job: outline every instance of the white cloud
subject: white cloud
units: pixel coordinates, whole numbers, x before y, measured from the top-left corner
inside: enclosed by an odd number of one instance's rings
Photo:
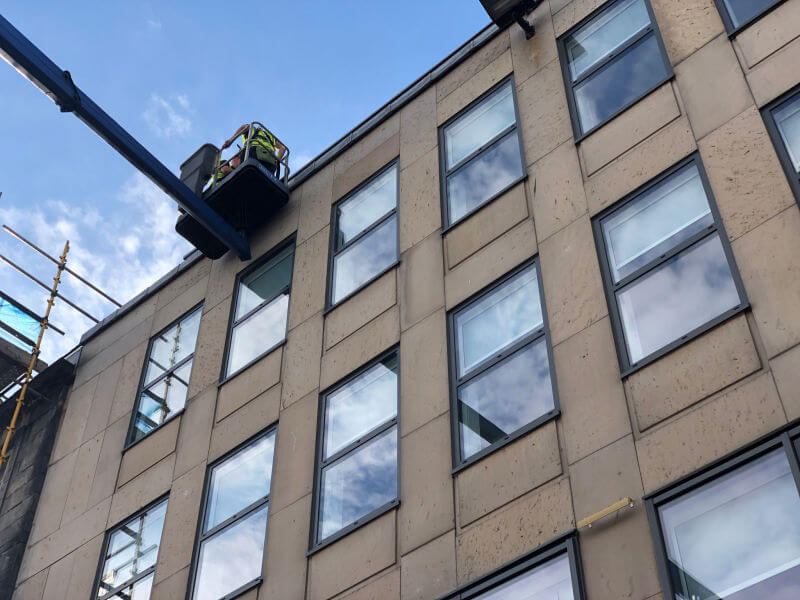
[[[152,29],[156,30],[160,30],[162,27],[162,22],[158,20],[154,19],[147,19],[147,25]]]
[[[6,223],[49,253],[59,256],[66,240],[70,241],[68,266],[85,277],[123,304],[178,264],[192,247],[173,231],[177,215],[177,205],[140,173],[134,173],[110,201],[110,209],[101,215],[94,207],[67,204],[55,199],[42,206],[24,207],[0,207],[0,223]],[[94,324],[58,300],[54,306],[52,322],[68,333],[63,337],[48,331],[43,349],[43,359],[50,362],[78,344],[81,334]],[[9,268],[0,269],[3,289],[38,313],[44,313],[46,292]],[[4,234],[0,240],[0,250],[49,285],[56,267]],[[102,318],[117,308],[67,274],[63,276],[62,294],[96,317]]]
[[[192,126],[190,115],[192,111],[189,100],[186,95],[181,94],[165,97],[153,92],[142,116],[150,129],[160,138],[183,137],[190,133]]]

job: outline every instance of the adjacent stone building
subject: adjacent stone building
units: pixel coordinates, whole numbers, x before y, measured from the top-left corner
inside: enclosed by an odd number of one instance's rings
[[[532,598],[541,599],[800,598],[800,479],[795,436],[800,435],[800,184],[800,0],[739,2],[732,0],[544,0],[530,16],[537,33],[528,41],[520,28],[487,28],[294,176],[290,203],[252,239],[253,261],[193,257],[86,335],[13,595],[14,600],[121,598],[342,599]],[[626,498],[635,502],[578,530],[578,522]]]

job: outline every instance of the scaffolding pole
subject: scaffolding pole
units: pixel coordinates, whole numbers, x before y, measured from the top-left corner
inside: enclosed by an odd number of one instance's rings
[[[44,334],[48,326],[48,320],[53,305],[57,296],[62,273],[66,267],[67,254],[69,250],[69,241],[67,241],[59,260],[57,270],[47,302],[47,307],[44,315],[40,323],[40,331],[35,345],[32,352],[28,368],[16,402],[15,409],[10,423],[6,428],[6,432],[0,455],[0,470],[8,459],[8,450],[11,438],[15,430],[21,409],[24,404],[26,394],[39,353]]]

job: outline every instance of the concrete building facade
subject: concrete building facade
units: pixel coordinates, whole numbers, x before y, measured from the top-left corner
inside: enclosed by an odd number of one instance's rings
[[[109,598],[373,599],[500,598],[664,599],[698,597],[797,598],[800,553],[795,430],[800,414],[800,215],[797,191],[799,130],[792,107],[800,77],[800,0],[761,3],[761,12],[744,14],[729,0],[544,0],[529,17],[537,32],[529,41],[519,27],[486,30],[294,177],[290,203],[252,240],[254,260],[244,264],[231,254],[214,261],[195,256],[86,335],[13,595],[14,600]],[[582,529],[577,523],[626,497],[635,502]]]

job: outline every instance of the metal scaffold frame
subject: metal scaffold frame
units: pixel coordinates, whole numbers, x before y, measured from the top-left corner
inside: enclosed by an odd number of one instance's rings
[[[35,365],[39,355],[44,334],[48,327],[49,316],[58,294],[58,288],[61,280],[61,276],[66,267],[67,255],[69,251],[69,241],[67,241],[59,260],[57,269],[47,302],[46,311],[40,323],[39,334],[33,349],[29,363],[16,403],[10,424],[6,427],[6,431],[0,455],[0,470],[8,460],[8,450],[25,398]]]

